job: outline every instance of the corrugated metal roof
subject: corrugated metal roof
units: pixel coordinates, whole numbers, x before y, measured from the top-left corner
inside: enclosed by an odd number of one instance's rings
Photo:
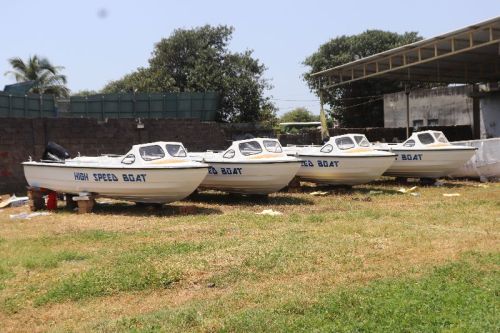
[[[450,83],[474,83],[500,80],[500,16],[492,19],[434,37],[396,48],[312,74],[321,84],[324,88],[339,86],[360,80],[373,78],[409,81],[439,82]]]

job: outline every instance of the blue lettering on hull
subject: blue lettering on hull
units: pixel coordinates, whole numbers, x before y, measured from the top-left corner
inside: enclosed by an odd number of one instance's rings
[[[396,160],[409,161],[422,160],[423,154],[399,154],[396,156]]]
[[[119,182],[121,178],[125,182],[146,182],[146,174],[123,174],[119,177],[113,173],[93,173],[91,179],[95,182]],[[89,174],[82,172],[74,172],[74,180],[79,181],[89,181]]]
[[[340,166],[340,162],[338,161],[318,160],[317,159],[316,164],[319,167],[326,167],[337,168]],[[302,160],[301,162],[301,166],[304,167],[315,167],[315,164],[310,160]]]
[[[88,181],[89,179],[88,174],[86,173],[78,172],[74,172],[74,179],[77,181]]]
[[[138,175],[130,174],[123,174],[123,180],[126,182],[146,182],[146,174],[136,174]]]
[[[213,167],[209,167],[208,172],[208,174],[213,175],[242,175],[243,173],[242,168],[225,167],[217,168]]]

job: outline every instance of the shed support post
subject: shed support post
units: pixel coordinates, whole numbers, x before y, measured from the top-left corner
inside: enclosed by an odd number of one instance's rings
[[[474,84],[473,87],[472,92],[473,90],[472,97],[472,102],[473,122],[472,126],[473,134],[473,138],[475,139],[479,139],[481,138],[480,127],[480,102],[479,91],[478,86]]]
[[[405,84],[406,105],[406,138],[408,139],[410,136],[410,107],[409,98],[410,92],[409,88],[407,84]]]
[[[321,87],[319,91],[320,103],[320,112],[321,132],[321,139],[323,143],[329,138],[329,133],[328,128],[325,111],[324,110],[324,97],[322,88]]]

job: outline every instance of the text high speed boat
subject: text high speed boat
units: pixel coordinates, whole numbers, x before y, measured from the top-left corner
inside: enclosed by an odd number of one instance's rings
[[[376,145],[377,149],[393,152],[397,155],[396,160],[383,175],[407,178],[436,178],[446,176],[462,166],[473,156],[477,148],[466,146],[457,146],[450,144],[442,132],[429,130],[414,133],[404,142],[400,144],[380,144]]]
[[[297,175],[300,179],[322,184],[341,185],[353,185],[367,183],[381,176],[394,161],[395,155],[391,153],[387,152],[378,151],[372,148],[370,143],[364,135],[360,134],[348,134],[330,138],[328,142],[322,146],[285,147],[287,154],[297,156],[302,160],[300,168]]]
[[[136,202],[161,203],[167,203],[183,199],[195,191],[208,172],[208,165],[190,160],[185,149],[181,143],[175,142],[155,142],[146,144],[134,145],[128,153],[122,156],[112,155],[107,155],[96,157],[78,157],[71,159],[64,159],[70,155],[61,147],[52,143],[48,146],[43,160],[39,162],[31,161],[22,163],[26,179],[30,186],[47,189],[59,192],[76,194],[84,192],[106,197],[128,200]]]
[[[200,186],[206,188],[215,189],[231,193],[262,195],[266,195],[278,191],[286,186],[292,180],[300,166],[300,161],[296,158],[287,156],[283,151],[279,141],[275,139],[268,139],[256,138],[247,140],[234,141],[228,149],[219,153],[209,151],[205,153],[193,153],[189,155],[194,159],[206,163],[210,166],[207,175]]]

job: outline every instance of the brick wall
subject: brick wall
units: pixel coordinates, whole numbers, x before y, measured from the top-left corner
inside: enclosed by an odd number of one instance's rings
[[[0,194],[9,193],[25,193],[26,182],[24,178],[21,162],[28,160],[29,156],[36,160],[40,159],[48,141],[53,141],[63,146],[74,156],[79,152],[83,155],[99,155],[105,153],[124,154],[135,144],[157,141],[181,141],[189,151],[203,151],[209,149],[223,149],[227,147],[229,141],[226,133],[220,124],[190,119],[143,119],[144,129],[137,129],[137,122],[133,119],[111,119],[106,122],[99,122],[94,119],[57,118],[51,119],[38,119],[4,118],[0,122]]]

